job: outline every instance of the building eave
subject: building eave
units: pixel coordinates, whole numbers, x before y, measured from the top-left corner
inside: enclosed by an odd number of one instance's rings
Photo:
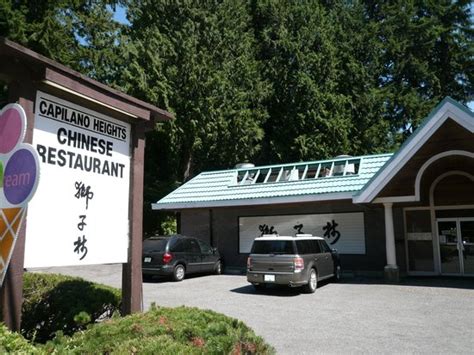
[[[345,200],[351,200],[355,192],[341,192],[339,193],[334,193],[310,195],[301,196],[301,195],[278,197],[233,200],[211,201],[182,202],[176,203],[171,202],[169,203],[156,203],[152,204],[152,210],[180,210],[202,208],[234,207],[257,206],[266,205],[283,204],[330,201]]]

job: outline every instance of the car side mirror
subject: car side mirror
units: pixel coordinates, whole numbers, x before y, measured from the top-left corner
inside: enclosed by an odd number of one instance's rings
[[[215,255],[218,251],[217,248],[212,248],[213,255],[214,253]]]
[[[338,253],[336,249],[332,248],[334,249],[331,249],[331,253],[333,254],[337,254]]]

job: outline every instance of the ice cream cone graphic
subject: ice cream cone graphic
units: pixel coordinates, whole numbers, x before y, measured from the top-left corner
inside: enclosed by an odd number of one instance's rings
[[[9,104],[0,111],[0,286],[2,285],[21,228],[28,202],[32,197],[36,189],[39,178],[39,161],[38,154],[31,145],[23,143],[26,127],[26,116],[21,106],[16,104]]]
[[[6,208],[1,210],[0,215],[0,275],[3,275],[6,271],[6,267],[8,264],[11,257],[11,253],[13,252],[13,248],[17,239],[19,230],[23,219],[25,208]]]

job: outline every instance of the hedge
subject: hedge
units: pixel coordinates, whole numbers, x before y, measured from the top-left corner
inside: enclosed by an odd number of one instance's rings
[[[42,351],[72,354],[94,353],[111,354],[241,354],[274,354],[274,349],[267,344],[242,322],[212,311],[185,307],[175,308],[153,307],[149,312],[131,315],[123,318],[116,317],[101,323],[93,325],[86,330],[77,333],[70,337],[59,336],[42,347]]]
[[[87,325],[102,319],[108,318],[115,312],[120,311],[121,296],[120,291],[114,288],[84,280],[80,278],[54,274],[31,273],[24,273],[24,287],[23,291],[24,299],[22,313],[22,334],[28,339],[38,342],[45,342],[53,338],[57,330],[66,335],[71,335],[77,331],[85,329]]]
[[[32,354],[37,352],[37,349],[21,335],[17,333],[9,331],[6,326],[2,323],[0,323],[0,354],[10,354],[8,353],[17,354]]]

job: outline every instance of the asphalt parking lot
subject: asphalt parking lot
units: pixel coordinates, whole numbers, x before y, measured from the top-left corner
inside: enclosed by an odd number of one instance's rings
[[[377,280],[346,279],[341,283],[320,283],[315,294],[301,294],[298,289],[274,288],[258,293],[246,281],[245,276],[217,275],[188,278],[179,283],[163,280],[156,280],[143,284],[144,308],[148,309],[153,301],[158,305],[171,307],[183,305],[213,310],[242,320],[274,346],[279,354],[349,353],[440,353],[461,354],[474,352],[474,279],[417,278],[405,280],[401,285],[386,285]],[[120,288],[121,278],[121,265],[102,265],[98,266],[42,269],[38,271],[55,272],[78,276]]]

